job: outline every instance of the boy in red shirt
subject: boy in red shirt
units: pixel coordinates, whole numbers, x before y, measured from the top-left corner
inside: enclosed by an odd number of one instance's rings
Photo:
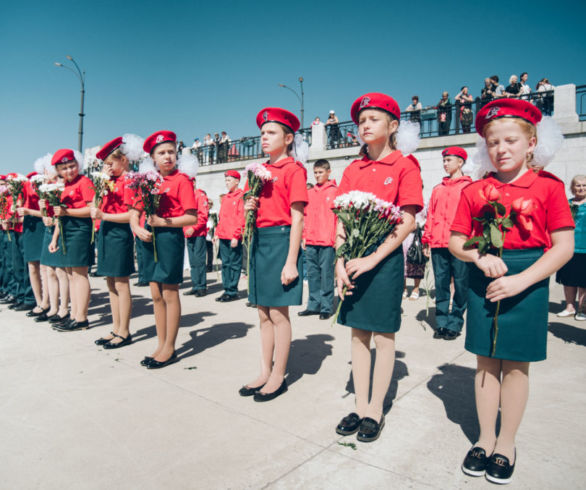
[[[219,239],[219,253],[222,264],[222,281],[225,292],[215,301],[224,302],[235,301],[238,297],[238,283],[242,266],[242,237],[244,222],[244,191],[238,187],[240,182],[240,174],[235,170],[230,170],[225,173],[225,182],[228,192],[222,197],[218,223],[215,234],[215,239]]]
[[[208,204],[208,198],[204,190],[196,188],[195,178],[193,181],[195,200],[197,205],[197,222],[195,225],[184,227],[184,235],[187,240],[187,248],[190,266],[190,273],[192,281],[192,288],[183,295],[194,295],[198,297],[202,297],[206,295],[207,291],[206,282],[206,265],[207,251],[206,240],[208,215],[209,211]]]
[[[314,163],[314,174],[316,181],[316,185],[308,191],[309,202],[305,209],[305,224],[303,232],[302,245],[305,252],[309,290],[309,297],[307,309],[298,313],[299,316],[319,315],[322,320],[328,319],[333,314],[334,282],[334,269],[336,221],[336,216],[331,210],[332,204],[337,192],[337,185],[335,180],[330,180],[331,169],[328,160],[320,159]]]
[[[435,339],[453,340],[459,336],[463,326],[463,319],[467,304],[468,280],[468,272],[467,265],[449,252],[448,247],[451,226],[455,216],[462,189],[473,181],[470,177],[463,175],[462,168],[467,158],[467,152],[461,147],[448,147],[442,151],[444,169],[448,175],[433,189],[428,208],[428,212],[422,242],[424,246],[424,253],[429,257],[431,248],[432,263],[435,280],[436,294],[436,329],[434,335]],[[452,307],[450,312],[450,281],[454,278],[454,294]]]

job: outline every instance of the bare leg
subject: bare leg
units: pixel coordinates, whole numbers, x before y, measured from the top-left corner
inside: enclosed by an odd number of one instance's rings
[[[501,387],[501,425],[494,452],[506,456],[513,465],[515,458],[514,450],[515,446],[515,437],[523,416],[528,397],[529,385],[528,381],[529,363],[502,360],[502,367],[503,377]]]
[[[115,286],[118,297],[119,319],[119,329],[118,334],[126,338],[129,334],[129,325],[132,308],[132,302],[129,281],[129,277],[115,277]]]
[[[271,393],[277,390],[281,385],[285,375],[290,348],[292,333],[288,306],[282,307],[269,307],[269,314],[270,320],[274,326],[274,361],[273,368],[267,381],[265,386],[260,393]]]
[[[254,388],[265,384],[269,378],[272,370],[275,338],[275,328],[269,316],[269,309],[270,308],[258,305],[257,310],[259,315],[260,327],[261,353],[261,373],[255,380],[247,385],[249,387]]]
[[[162,283],[150,282],[150,286],[153,302],[153,306],[158,345],[155,352],[150,356],[154,358],[161,352],[165,343],[166,333],[166,306],[162,294]]]
[[[162,298],[165,305],[166,323],[166,330],[164,343],[162,348],[154,359],[161,362],[167,361],[173,354],[175,350],[175,344],[177,336],[181,314],[181,305],[179,295],[179,286],[175,284],[162,284]]]
[[[578,296],[577,309],[576,307],[577,312],[585,313],[584,312],[584,301],[586,297],[586,288],[578,288]]]
[[[29,277],[36,303],[34,310],[40,311],[42,302],[42,287],[40,269],[40,264],[37,260],[36,262],[28,262]]]
[[[113,326],[112,331],[115,334],[119,334],[120,317],[119,316],[119,300],[117,292],[115,288],[115,281],[114,277],[106,277],[107,285],[109,293],[110,306],[112,317],[112,322]],[[111,334],[103,338],[114,338]]]
[[[59,315],[62,317],[68,313],[68,309],[70,300],[69,291],[69,282],[67,274],[65,268],[60,268],[56,268],[56,273],[59,285]]]
[[[41,308],[44,309],[50,308],[49,286],[48,279],[48,270],[47,272],[48,266],[40,265],[41,289]]]
[[[51,316],[60,312],[59,308],[60,292],[59,280],[57,275],[56,268],[51,267],[47,266],[43,266],[46,272],[48,295],[49,297],[50,309],[47,316]]]
[[[383,402],[390,385],[394,368],[395,356],[395,333],[373,333],[376,349],[376,357],[373,376],[372,396],[366,412],[366,416],[380,422],[383,414]]]
[[[356,411],[361,418],[365,417],[368,411],[369,399],[370,375],[371,359],[370,344],[372,332],[353,328],[351,332],[352,338],[351,348],[352,366],[352,373],[356,402]]]
[[[565,286],[564,284],[563,290],[564,288],[565,301],[566,303],[565,310],[572,313],[576,311],[576,296],[578,288],[571,286]]]
[[[496,422],[498,414],[501,387],[500,382],[501,360],[481,356],[477,356],[477,369],[475,377],[475,393],[477,414],[480,428],[480,433],[477,445],[485,450],[487,454],[491,454],[496,442]]]
[[[419,289],[421,281],[421,279],[419,278],[414,278],[414,287],[412,291],[412,294],[415,293],[419,294]]]
[[[82,267],[74,267],[70,269],[72,281],[71,285],[75,295],[75,303],[76,303],[74,319],[79,322],[87,320],[87,316],[90,298],[90,286],[88,276],[88,266]]]

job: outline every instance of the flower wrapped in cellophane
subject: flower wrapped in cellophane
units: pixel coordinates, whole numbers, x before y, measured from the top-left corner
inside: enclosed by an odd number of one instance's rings
[[[52,183],[40,184],[38,192],[40,198],[45,200],[51,207],[65,207],[60,200],[65,187],[63,183],[58,182],[56,183]],[[66,253],[66,249],[64,237],[64,233],[61,218],[57,217],[61,240],[61,243],[64,256]]]
[[[339,196],[334,200],[334,206],[332,210],[337,216],[343,226],[346,238],[343,244],[336,250],[336,259],[342,257],[347,261],[352,259],[361,258],[373,252],[395,228],[402,220],[402,213],[399,208],[392,203],[383,200],[371,193],[359,191],[352,191]],[[347,287],[345,285],[334,317],[333,324],[337,321],[342,302],[347,291]]]
[[[114,186],[112,181],[109,175],[103,172],[98,171],[94,171],[89,175],[92,181],[94,192],[94,196],[93,203],[94,207],[98,208],[100,207],[104,197],[107,193],[112,191]],[[94,243],[95,235],[95,226],[92,225],[92,232],[91,243]]]

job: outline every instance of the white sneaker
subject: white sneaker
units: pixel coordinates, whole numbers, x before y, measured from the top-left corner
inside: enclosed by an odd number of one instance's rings
[[[558,316],[556,317],[567,317],[575,315],[577,313],[574,311],[570,311],[566,309],[565,309],[556,315]]]
[[[411,300],[417,300],[419,297],[419,293],[415,292],[412,292],[409,298]]]
[[[573,318],[577,321],[585,321],[586,319],[586,314],[582,313],[576,313],[575,317]]]

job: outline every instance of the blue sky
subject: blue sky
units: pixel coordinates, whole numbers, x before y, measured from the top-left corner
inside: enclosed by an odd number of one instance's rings
[[[84,147],[99,145],[127,131],[145,136],[159,129],[172,129],[187,143],[210,132],[227,131],[233,138],[257,134],[255,115],[264,106],[281,106],[299,113],[298,98],[277,84],[283,83],[298,89],[297,77],[304,76],[306,127],[316,115],[326,119],[329,109],[335,109],[341,120],[348,120],[351,102],[364,92],[379,91],[391,94],[404,110],[412,94],[418,94],[424,106],[435,104],[444,89],[453,97],[462,85],[469,85],[473,96],[479,93],[485,76],[497,74],[505,81],[512,73],[529,72],[532,87],[544,75],[554,84],[586,84],[586,45],[581,23],[586,16],[586,2],[504,2],[441,2],[345,1],[253,2],[109,1],[96,2],[56,0],[52,2],[0,2],[0,48],[3,62],[0,74],[0,172],[17,171],[27,174],[36,158],[62,147],[77,148],[79,82],[71,72],[54,66],[55,61],[66,62],[65,55],[71,54],[86,71],[86,93]]]

